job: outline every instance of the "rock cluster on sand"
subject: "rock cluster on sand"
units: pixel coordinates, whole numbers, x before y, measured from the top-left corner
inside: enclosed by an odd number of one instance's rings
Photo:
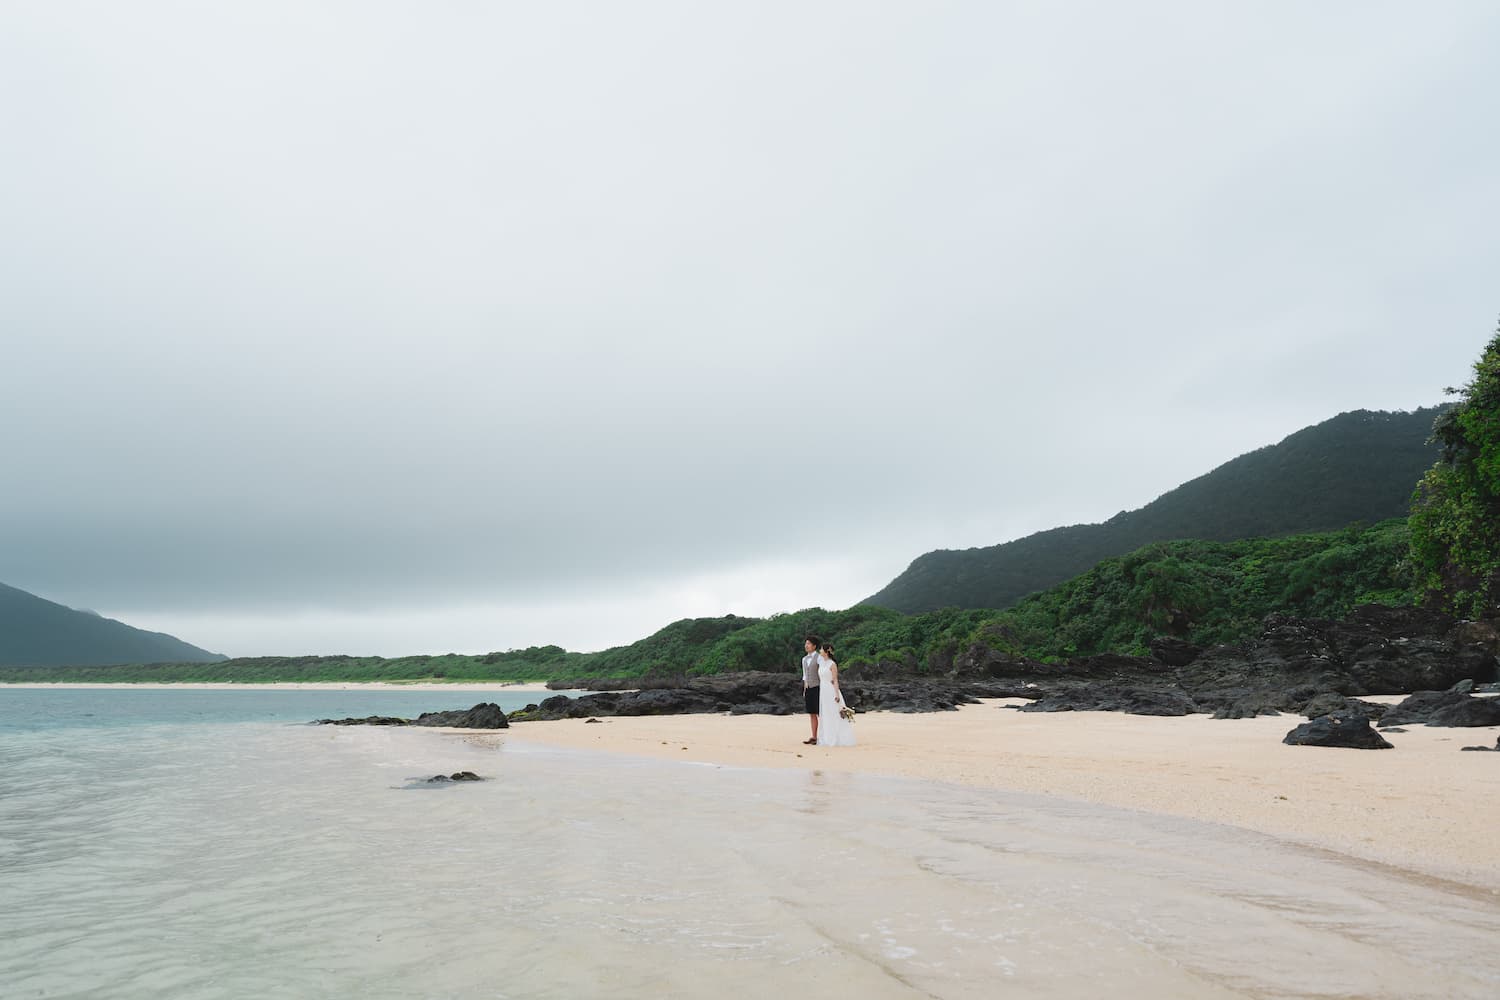
[[[1380,722],[1381,728],[1398,725],[1422,724],[1438,727],[1484,727],[1500,725],[1500,699],[1471,696],[1462,690],[1418,691],[1388,710]]]
[[[1284,737],[1283,742],[1292,745],[1299,745],[1369,749],[1384,749],[1394,747],[1371,727],[1368,717],[1355,713],[1341,713],[1319,717],[1297,726]]]
[[[1372,719],[1380,714],[1378,705],[1350,702],[1360,696],[1446,689],[1465,678],[1484,683],[1497,677],[1491,630],[1423,609],[1365,605],[1341,622],[1270,615],[1255,640],[1203,649],[1177,639],[1164,638],[1152,642],[1148,658],[1108,654],[1048,665],[1011,657],[979,644],[954,659],[955,676],[984,678],[1002,684],[1020,681],[1030,685],[1034,711],[1114,710],[1143,714],[1211,713],[1217,718],[1238,718],[1287,712],[1312,716],[1357,709]]]

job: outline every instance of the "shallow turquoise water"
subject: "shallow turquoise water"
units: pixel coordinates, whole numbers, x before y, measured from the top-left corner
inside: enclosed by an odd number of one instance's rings
[[[479,702],[494,702],[508,712],[550,696],[552,692],[490,690],[486,691],[411,691],[361,688],[318,690],[108,688],[19,688],[0,685],[0,731],[32,731],[63,727],[123,727],[164,723],[307,722],[317,719],[387,715],[411,718],[424,712],[468,708]]]
[[[1492,894],[1304,849],[1236,829],[1032,796],[823,771],[764,771],[544,749],[524,743],[524,725],[502,734],[289,725],[317,715],[401,714],[394,699],[416,699],[414,710],[459,707],[479,696],[451,693],[291,692],[265,701],[259,692],[106,692],[52,702],[53,724],[0,730],[0,996],[54,998],[679,997],[1204,998],[1239,997],[1485,998],[1500,995],[1500,901]],[[425,777],[475,770],[486,782],[432,785]]]

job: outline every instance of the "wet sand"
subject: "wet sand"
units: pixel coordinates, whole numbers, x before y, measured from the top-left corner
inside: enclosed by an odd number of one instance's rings
[[[700,715],[520,723],[499,738],[503,740],[739,767],[851,771],[1035,793],[1230,825],[1302,844],[1451,880],[1500,894],[1500,854],[1494,850],[1495,829],[1500,828],[1500,753],[1459,752],[1466,745],[1494,746],[1500,727],[1461,729],[1415,726],[1386,736],[1395,749],[1373,751],[1284,745],[1281,738],[1303,719],[1291,715],[1216,721],[1206,716],[1166,718],[1107,713],[1019,713],[1006,701],[990,701],[953,712],[912,715],[873,712],[860,715],[855,728],[861,745],[851,748],[806,747],[807,717]]]

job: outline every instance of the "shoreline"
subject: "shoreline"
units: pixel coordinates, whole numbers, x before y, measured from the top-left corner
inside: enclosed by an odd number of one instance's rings
[[[333,682],[275,682],[253,683],[218,682],[35,682],[0,683],[0,689],[31,689],[35,690],[64,689],[214,690],[219,691],[254,690],[378,690],[434,692],[470,691],[560,693],[546,688],[545,682],[389,682],[383,681]]]
[[[1494,746],[1500,727],[1440,728],[1417,726],[1386,736],[1395,748],[1375,751],[1286,745],[1280,740],[1302,717],[1287,715],[1218,721],[1205,715],[1174,717],[1137,716],[1108,712],[1022,713],[1010,710],[1013,700],[990,700],[952,712],[911,715],[877,712],[860,714],[855,729],[861,745],[851,748],[807,747],[808,724],[805,716],[703,715],[617,717],[523,722],[503,731],[436,730],[488,745],[519,744],[733,767],[848,771],[1050,796],[1237,827],[1308,847],[1460,883],[1500,897],[1500,856],[1493,851],[1494,830],[1500,825],[1500,762],[1490,753],[1460,752],[1461,746]]]

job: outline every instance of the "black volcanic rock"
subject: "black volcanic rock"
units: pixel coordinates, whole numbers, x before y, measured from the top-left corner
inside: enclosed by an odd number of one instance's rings
[[[411,724],[417,726],[480,729],[493,729],[508,728],[509,724],[506,714],[495,703],[480,703],[467,710],[423,713]]]
[[[1500,656],[1500,631],[1491,623],[1463,620],[1456,623],[1445,637],[1445,641],[1456,646],[1478,646],[1497,656]]]
[[[1116,711],[1130,714],[1160,716],[1183,716],[1199,710],[1188,694],[1174,688],[1154,687],[1138,687],[1100,684],[1080,686],[1069,690],[1050,693],[1019,709],[1024,712],[1095,711]]]
[[[1147,644],[1152,658],[1166,665],[1174,667],[1186,666],[1194,661],[1203,651],[1202,647],[1177,638],[1169,637],[1157,637]]]
[[[520,721],[599,717],[714,713],[787,715],[804,713],[800,674],[766,672],[739,672],[678,679],[679,686],[632,691],[604,691],[574,697],[556,696],[544,700],[535,708],[515,717]],[[847,675],[841,679],[841,688],[850,704],[860,711],[924,712],[949,710],[978,700],[970,685],[950,678],[926,679],[876,680]],[[977,682],[985,697],[1006,696],[1025,689],[1023,683]]]
[[[854,682],[841,681],[841,686],[851,707],[856,706],[858,711],[882,710],[903,713],[913,713],[956,710],[960,705],[976,703],[979,696],[967,690],[961,685],[938,681],[918,681],[894,683]]]
[[[967,680],[978,679],[1029,677],[1057,670],[1056,667],[995,649],[983,642],[975,642],[954,659],[952,670],[954,677]]]
[[[1472,696],[1459,691],[1419,691],[1390,709],[1380,723],[1381,727],[1419,723],[1437,727],[1483,727],[1500,725],[1500,699]]]
[[[350,717],[338,720],[330,719],[315,720],[312,725],[328,725],[347,726],[360,725],[383,726],[405,726],[410,724],[409,720],[397,717],[369,716],[371,717],[356,718]]]
[[[1372,720],[1381,719],[1388,710],[1388,706],[1381,704],[1330,693],[1325,693],[1312,698],[1300,708],[1299,712],[1309,719],[1313,719],[1332,714],[1362,714]]]
[[[1443,638],[1453,632],[1451,617],[1417,608],[1389,608],[1366,604],[1340,622],[1268,615],[1259,638],[1243,643],[1213,647],[1176,671],[1177,682],[1199,705],[1225,718],[1276,711],[1303,712],[1305,703],[1320,695],[1350,696],[1397,693],[1448,686],[1466,677],[1482,680],[1495,675],[1495,658],[1482,645],[1454,646]]]
[[[1288,702],[1295,700],[1295,696],[1271,691],[1250,693],[1227,704],[1220,704],[1212,710],[1213,719],[1239,719],[1278,715],[1288,711],[1287,707]]]
[[[447,775],[439,774],[427,779],[428,783],[462,782],[467,781],[483,781],[484,779],[475,773],[470,771],[462,771]]]
[[[1414,693],[1387,711],[1380,723],[1382,729],[1391,726],[1419,723],[1426,724],[1435,711],[1461,704],[1471,696],[1451,691],[1437,691],[1423,690]]]
[[[1466,696],[1464,701],[1435,709],[1427,720],[1427,725],[1435,727],[1486,727],[1500,725],[1500,702],[1492,698],[1478,698]]]
[[[482,703],[465,710],[423,713],[415,720],[393,717],[373,716],[360,718],[330,719],[317,720],[311,724],[349,726],[356,725],[445,727],[483,729],[509,728],[506,714],[494,703]]]
[[[1368,718],[1360,714],[1349,713],[1324,716],[1295,727],[1283,738],[1283,743],[1293,745],[1339,747],[1365,749],[1383,749],[1394,747],[1371,727]]]
[[[1455,641],[1474,637],[1449,615],[1416,607],[1396,608],[1366,604],[1353,610],[1344,622],[1318,622],[1346,669],[1366,694],[1394,694],[1446,688],[1463,679],[1487,680],[1496,676],[1496,655],[1479,642]]]

